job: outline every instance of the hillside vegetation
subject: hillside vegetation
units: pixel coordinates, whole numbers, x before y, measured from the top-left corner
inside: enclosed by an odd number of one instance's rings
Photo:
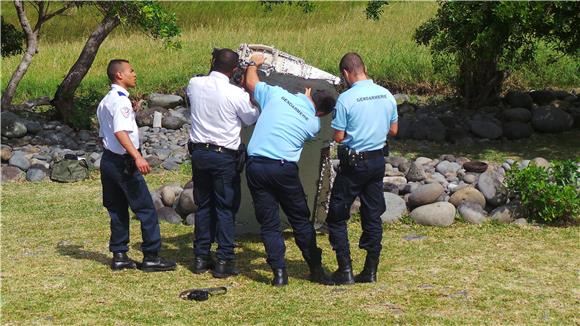
[[[259,43],[273,45],[282,50],[304,58],[310,64],[336,74],[338,61],[345,52],[356,51],[363,54],[372,77],[398,90],[414,91],[447,89],[444,76],[434,74],[429,49],[415,44],[411,37],[417,27],[436,13],[437,5],[433,2],[394,2],[389,5],[378,22],[367,20],[364,13],[366,2],[317,2],[314,12],[304,13],[299,6],[274,6],[270,13],[257,2],[169,2],[163,4],[175,12],[183,32],[181,37],[182,49],[165,49],[162,43],[131,29],[120,27],[104,43],[89,73],[81,85],[80,96],[96,98],[106,92],[108,85],[104,72],[108,61],[113,58],[125,58],[132,62],[138,73],[138,87],[133,93],[138,96],[152,92],[173,92],[185,86],[191,75],[207,72],[212,47],[238,47],[240,43]],[[58,84],[79,55],[87,37],[99,21],[99,15],[90,8],[79,8],[65,16],[56,18],[43,27],[40,49],[16,94],[15,103],[28,98],[46,95],[52,96]],[[558,57],[551,65],[550,50],[543,46],[537,61],[525,67],[512,76],[508,85],[532,88],[556,87],[567,89],[577,87],[580,83],[578,60],[568,57]],[[19,56],[2,59],[2,89],[5,85],[19,61]],[[2,14],[7,21],[17,24],[15,10],[10,2],[1,2]]]

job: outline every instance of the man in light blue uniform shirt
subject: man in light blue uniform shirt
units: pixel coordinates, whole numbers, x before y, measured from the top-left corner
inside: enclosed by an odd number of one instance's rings
[[[347,53],[341,60],[339,68],[349,89],[340,95],[337,101],[335,115],[331,125],[334,130],[334,140],[340,144],[339,151],[340,168],[332,188],[327,221],[330,242],[337,255],[338,269],[333,275],[334,284],[351,284],[355,282],[375,282],[380,255],[382,235],[382,222],[380,217],[386,208],[383,195],[384,159],[382,150],[386,141],[387,133],[392,136],[396,135],[398,128],[397,104],[391,93],[368,78],[364,64],[360,56],[355,53]],[[361,199],[361,222],[363,231],[359,243],[360,248],[366,250],[367,254],[363,271],[355,277],[352,271],[349,242],[346,222],[349,218],[350,207],[357,196]]]
[[[305,195],[299,176],[297,163],[300,157],[305,141],[311,139],[317,135],[320,129],[319,117],[329,114],[335,106],[334,96],[326,91],[316,91],[311,95],[311,89],[306,89],[306,94],[292,94],[280,87],[272,86],[260,81],[257,74],[257,67],[265,61],[262,55],[252,55],[251,63],[246,72],[246,87],[262,110],[248,146],[248,161],[246,171],[247,182],[252,194],[257,219],[261,226],[261,235],[267,255],[267,261],[272,269],[274,276],[271,284],[275,286],[283,286],[288,284],[288,277],[285,264],[285,245],[281,230],[279,211],[279,205],[286,214],[294,232],[295,241],[310,269],[310,281],[326,284],[329,279],[321,264],[321,249],[317,247],[315,230],[309,220],[310,214]]]

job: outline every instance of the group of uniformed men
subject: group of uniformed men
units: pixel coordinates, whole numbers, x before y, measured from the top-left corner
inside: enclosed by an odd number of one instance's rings
[[[348,53],[341,59],[339,67],[342,78],[348,89],[337,98],[327,91],[306,88],[304,93],[293,94],[280,87],[261,82],[257,70],[265,61],[262,54],[252,54],[242,81],[243,88],[229,82],[240,68],[238,54],[230,49],[218,49],[213,51],[210,74],[190,79],[187,91],[191,112],[191,127],[188,148],[191,155],[194,199],[198,207],[194,227],[194,273],[203,273],[209,270],[215,278],[226,278],[238,274],[235,264],[234,241],[235,216],[240,205],[240,173],[243,167],[243,158],[247,157],[246,175],[269,264],[273,272],[272,286],[283,286],[289,284],[285,261],[285,243],[282,235],[279,207],[284,211],[293,230],[294,238],[309,268],[311,281],[323,284],[351,284],[357,282],[376,282],[382,239],[381,215],[385,210],[382,182],[385,170],[383,151],[387,135],[397,134],[397,103],[389,91],[370,80],[362,59],[357,53]],[[103,202],[111,218],[111,232],[109,247],[114,256],[110,267],[114,270],[137,268],[137,264],[127,256],[129,237],[129,206],[141,222],[143,261],[139,268],[144,271],[167,271],[175,269],[176,264],[159,256],[160,232],[154,205],[143,177],[151,168],[139,151],[139,138],[132,105],[127,89],[136,86],[136,75],[128,60],[111,60],[106,71],[112,84],[110,91],[100,103],[97,112],[104,149],[100,170],[103,190]],[[316,136],[320,130],[320,117],[333,113],[334,140],[338,143],[339,170],[332,189],[327,220],[330,242],[337,258],[338,269],[330,276],[322,266],[322,250],[317,246],[315,230],[309,219],[310,213],[299,176],[297,163],[305,142]],[[361,201],[362,234],[358,246],[367,251],[364,268],[357,276],[353,274],[346,223],[350,216],[350,208],[357,195]],[[255,129],[245,152],[239,137],[242,126],[255,124]],[[218,242],[214,260],[210,254],[212,242]]]

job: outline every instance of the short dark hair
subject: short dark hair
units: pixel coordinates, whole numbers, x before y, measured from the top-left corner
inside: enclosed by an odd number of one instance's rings
[[[212,53],[212,64],[211,71],[217,71],[223,73],[230,73],[238,66],[239,58],[238,54],[232,50],[227,48],[221,49],[215,49]]]
[[[107,75],[110,81],[113,82],[115,81],[116,75],[121,69],[121,67],[123,63],[129,63],[129,61],[124,59],[114,59],[109,62],[107,69]]]
[[[312,96],[313,102],[315,103],[316,111],[321,112],[325,115],[329,114],[334,110],[336,103],[336,99],[334,95],[330,92],[326,90],[315,90]]]
[[[341,60],[339,65],[339,69],[341,72],[344,70],[348,71],[349,73],[357,75],[365,72],[365,66],[363,61],[359,54],[353,52],[349,52],[343,56]]]

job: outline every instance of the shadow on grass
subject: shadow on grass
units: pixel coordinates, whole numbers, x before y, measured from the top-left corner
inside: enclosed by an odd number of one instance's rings
[[[257,282],[269,284],[270,280],[269,277],[264,276],[264,271],[268,274],[272,271],[266,261],[266,255],[264,250],[259,250],[252,248],[257,245],[263,248],[260,237],[251,235],[243,235],[236,238],[239,245],[236,250],[236,264],[241,274]],[[193,273],[193,260],[194,258],[191,232],[183,235],[162,239],[162,246],[161,255],[168,258],[185,267]],[[307,279],[307,264],[302,260],[294,260],[286,258],[286,263],[288,272],[291,277],[302,279]],[[292,234],[286,232],[282,234],[286,240],[290,239],[291,245],[295,245]],[[139,244],[133,244],[134,248]]]
[[[431,158],[437,158],[443,154],[454,154],[456,157],[463,156],[473,160],[480,160],[496,162],[501,162],[507,158],[518,159],[532,159],[536,157],[543,157],[549,160],[562,160],[569,159],[578,160],[580,157],[580,129],[575,129],[557,134],[545,134],[535,133],[529,138],[517,140],[479,140],[469,144],[463,144],[459,143],[455,144],[444,142],[439,143],[421,140],[401,140],[397,139],[390,141],[392,155],[400,155],[410,158],[415,158],[421,156],[425,156]]]
[[[81,260],[91,260],[102,264],[108,266],[111,262],[111,257],[99,252],[86,250],[80,245],[63,245],[59,244],[57,247],[59,254]]]

